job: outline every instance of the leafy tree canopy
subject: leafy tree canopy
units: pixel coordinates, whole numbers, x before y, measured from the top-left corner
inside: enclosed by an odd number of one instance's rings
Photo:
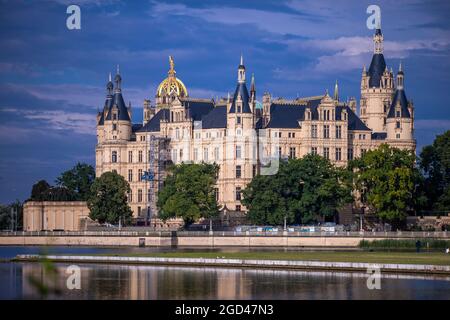
[[[159,217],[164,220],[177,217],[182,218],[186,224],[190,224],[201,218],[210,218],[218,215],[219,209],[214,192],[214,188],[219,167],[215,164],[208,164],[204,163],[198,164],[183,164],[185,163],[170,167],[170,172],[165,181],[164,187],[159,191],[157,204],[159,209]]]
[[[437,136],[432,145],[427,146],[423,148],[419,158],[420,167],[425,175],[424,188],[423,188],[428,200],[426,205],[426,209],[445,211],[446,210],[450,210],[450,129],[443,134]]]
[[[124,223],[131,221],[132,212],[127,201],[127,193],[131,192],[128,182],[120,175],[115,172],[105,172],[100,177],[95,179],[90,189],[90,195],[88,198],[87,203],[90,210],[90,218],[101,223],[107,222],[113,224],[117,224],[120,220]]]
[[[75,194],[77,200],[82,200],[84,201],[88,199],[90,191],[90,188],[95,178],[95,172],[94,168],[90,165],[83,163],[77,163],[73,168],[62,173],[56,180],[56,185],[66,188]]]
[[[51,187],[48,182],[44,180],[41,180],[34,184],[32,188],[30,200],[35,201],[43,201],[43,195],[47,190],[51,188]]]
[[[316,155],[308,155],[300,159],[291,159],[287,162],[281,162],[278,173],[270,176],[257,175],[243,192],[243,203],[249,210],[247,217],[254,223],[261,224],[283,224],[285,216],[288,223],[308,223],[333,217],[341,206],[352,201],[349,175],[345,170],[335,167],[326,159]]]
[[[401,221],[406,217],[407,211],[413,208],[415,203],[421,198],[417,193],[417,188],[421,180],[421,176],[418,170],[415,166],[415,156],[410,150],[402,150],[383,144],[377,149],[369,151],[359,158],[352,161],[348,166],[354,171],[355,183],[355,188],[361,193],[361,200],[365,205],[374,210],[377,215],[383,220],[392,222]]]

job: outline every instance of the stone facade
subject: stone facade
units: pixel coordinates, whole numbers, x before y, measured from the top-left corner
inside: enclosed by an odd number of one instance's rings
[[[375,50],[369,70],[364,67],[361,82],[360,112],[358,116],[356,99],[340,101],[337,81],[333,97],[327,93],[317,96],[298,98],[294,100],[275,99],[268,93],[263,94],[262,103],[256,100],[255,80],[252,75],[250,91],[246,87],[246,70],[242,56],[237,72],[237,83],[234,95],[219,99],[196,99],[189,96],[186,86],[176,76],[173,58],[170,56],[170,67],[167,78],[162,81],[156,92],[155,105],[151,105],[150,100],[144,100],[143,124],[132,124],[131,106],[125,106],[121,88],[121,77],[118,71],[113,85],[111,77],[107,85],[107,96],[103,111],[98,113],[97,120],[96,175],[100,176],[104,172],[115,170],[130,183],[129,203],[136,219],[148,221],[157,218],[156,200],[157,192],[162,185],[168,163],[215,162],[220,166],[216,191],[217,198],[224,211],[245,212],[246,208],[240,204],[240,193],[256,174],[275,174],[280,159],[299,158],[309,153],[315,153],[323,156],[340,166],[383,143],[387,143],[396,147],[415,150],[414,129],[414,106],[406,98],[404,90],[404,73],[401,65],[395,81],[392,69],[388,70],[383,54],[383,35],[378,28],[374,36]]]
[[[87,220],[90,220],[89,215],[89,210],[85,201],[75,201],[71,202],[67,201],[62,202],[46,201],[29,201],[24,204],[23,213],[23,231],[41,231],[45,230],[50,231],[58,230],[65,231],[82,231],[82,226],[86,225]]]

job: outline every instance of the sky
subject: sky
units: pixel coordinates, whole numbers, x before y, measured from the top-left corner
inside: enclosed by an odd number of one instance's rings
[[[167,76],[169,55],[173,55],[177,74],[187,87],[190,96],[201,98],[224,97],[235,88],[239,59],[242,52],[248,76],[254,72],[258,99],[267,91],[274,97],[290,98],[324,94],[327,88],[331,92],[337,79],[341,98],[356,97],[359,102],[361,73],[364,65],[369,65],[373,49],[372,39],[373,31],[366,27],[367,7],[372,4],[380,5],[382,30],[385,38],[384,51],[387,64],[396,71],[401,60],[405,73],[405,88],[407,96],[415,104],[417,150],[432,142],[436,135],[450,129],[450,21],[447,16],[450,11],[450,0],[399,0],[395,1],[333,0],[221,0],[182,1],[66,0],[40,1],[0,0],[0,203],[28,199],[34,182],[44,178],[53,185],[58,174],[82,161],[94,165],[96,137],[95,126],[96,112],[103,107],[108,74],[120,66],[124,99],[132,104],[134,123],[142,122],[142,100],[154,98],[157,85]],[[67,8],[72,3],[81,8],[81,30],[69,30],[66,26]]]

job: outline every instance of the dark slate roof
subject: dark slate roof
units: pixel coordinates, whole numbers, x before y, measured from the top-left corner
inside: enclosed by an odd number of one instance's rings
[[[269,128],[298,128],[299,126],[298,121],[304,119],[304,114],[306,107],[305,105],[293,105],[275,104],[270,105],[270,120],[266,127]]]
[[[105,102],[103,111],[101,112],[101,116],[99,120],[98,125],[104,125],[105,116],[104,118],[104,116],[105,112],[104,112],[106,108],[107,112],[108,112],[112,106],[113,102],[113,96],[109,94],[108,94],[106,99]]]
[[[405,93],[404,89],[397,89],[395,92],[394,96],[387,118],[395,118],[396,116],[395,112],[395,108],[398,102],[400,103],[401,107],[401,113],[400,117],[403,118],[409,118],[411,117],[408,109],[408,102]]]
[[[100,116],[100,118],[98,122],[99,127],[100,126],[104,125],[104,112],[99,112]]]
[[[343,106],[345,107],[336,107],[339,108],[345,108],[347,112],[348,116],[348,129],[351,130],[358,130],[371,131],[353,111],[347,106]],[[336,116],[340,121],[341,113],[341,112],[336,112]]]
[[[214,109],[202,118],[202,129],[222,128],[226,128],[227,126],[227,107],[225,106],[216,106]]]
[[[232,104],[230,108],[230,113],[235,113],[236,111],[235,103],[239,93],[241,97],[243,104],[242,112],[245,113],[251,113],[251,111],[249,103],[249,94],[245,83],[238,83],[233,98],[233,100]]]
[[[385,140],[387,137],[387,133],[385,132],[375,132],[370,136],[372,136],[372,140]]]
[[[386,69],[386,65],[385,60],[383,54],[374,54],[370,65],[368,73],[369,79],[369,86],[370,88],[375,87],[380,87],[380,82],[382,75]]]
[[[188,108],[190,117],[195,121],[199,121],[201,120],[203,116],[207,115],[210,111],[214,109],[214,103],[211,99],[211,101],[199,101],[183,100],[181,101],[183,106]]]
[[[304,114],[307,106],[303,105],[272,104],[270,111],[270,121],[267,126],[267,128],[298,128],[299,126],[298,121],[304,121]],[[348,106],[336,106],[335,120],[341,120],[341,113],[344,108],[347,112],[348,116],[348,130],[358,130],[371,131]],[[311,109],[312,116],[312,120],[318,120],[318,111],[317,109],[318,105],[316,100],[312,100],[308,105]]]
[[[140,129],[144,126],[141,124],[132,124],[132,132],[136,132],[140,130],[138,129]]]
[[[154,117],[144,126],[136,132],[155,132],[160,131],[160,121],[163,119],[169,119],[170,112],[169,109],[161,109]]]
[[[118,120],[131,121],[128,112],[128,110],[125,104],[124,100],[120,91],[118,93],[117,90],[114,94],[113,99],[113,104],[111,108],[109,110],[107,116],[105,120],[112,120],[112,115],[111,110],[113,106],[117,106],[118,110]]]

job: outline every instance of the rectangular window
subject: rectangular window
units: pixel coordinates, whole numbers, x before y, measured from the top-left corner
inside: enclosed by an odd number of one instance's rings
[[[368,151],[366,149],[361,149],[361,156],[362,156]]]
[[[329,149],[328,147],[324,147],[323,152],[323,157],[327,159],[329,159]]]
[[[348,160],[353,160],[353,150],[354,149],[350,148],[348,150],[348,157],[347,155]]]
[[[397,139],[400,139],[400,134],[397,133],[396,136]]]
[[[134,152],[130,151],[128,153],[128,159],[129,163],[132,163],[133,161],[133,153]]]
[[[133,174],[132,169],[129,169],[128,172],[128,181],[131,182],[132,182]]]
[[[132,192],[130,192],[126,195],[128,195],[128,202],[130,202],[130,204],[133,200],[132,196]]]
[[[241,178],[241,167],[242,166],[238,165],[236,167],[236,178]]]
[[[295,138],[295,132],[292,133],[292,138]]]
[[[215,160],[219,160],[219,147],[215,147],[214,152],[214,156]]]
[[[239,115],[237,118],[237,124],[241,124],[241,118]]]
[[[177,163],[177,159],[178,151],[177,149],[173,149],[172,152],[172,159],[173,163]]]
[[[313,138],[317,138],[317,124],[316,126],[315,124],[311,126],[311,137]]]
[[[117,162],[117,151],[112,151],[112,162],[115,163]]]
[[[203,151],[203,161],[207,162],[208,160],[208,148],[204,148]]]
[[[218,188],[214,188],[214,193],[216,201],[219,201],[219,189]]]
[[[241,205],[236,205],[236,211],[239,212],[241,211]]]
[[[335,160],[337,161],[341,161],[342,156],[341,153],[341,148],[336,148],[335,153]]]
[[[398,120],[396,123],[396,128],[400,128],[400,123]]]
[[[183,161],[183,149],[180,149],[179,152],[180,161]]]
[[[142,212],[142,210],[140,206],[137,207],[138,211],[137,209],[138,215],[139,216],[141,216]]]
[[[117,124],[114,123],[113,126],[113,131],[116,131],[117,129]]]
[[[194,148],[194,161],[198,161],[198,149],[196,148]]]
[[[328,125],[324,125],[323,130],[323,138],[329,138],[330,136],[329,134],[330,130],[330,126]]]
[[[150,202],[151,202],[151,189],[148,189],[147,196],[147,201]]]
[[[278,147],[278,157],[281,158],[282,154],[282,148],[280,147]]]
[[[336,137],[337,139],[341,139],[342,135],[342,128],[339,124],[337,127],[336,125]]]
[[[139,182],[142,181],[143,170],[142,169],[138,169],[138,180]]]
[[[255,177],[257,173],[257,165],[253,165],[252,168],[252,177]]]
[[[240,201],[241,199],[241,187],[236,187],[236,191],[235,195],[236,197],[236,201]]]
[[[138,189],[138,202],[142,202],[143,198],[142,197],[143,193],[142,195],[142,189]]]
[[[141,162],[139,163],[143,162],[143,152],[142,151],[138,151],[138,162]]]
[[[236,158],[237,159],[241,159],[241,146],[236,146],[235,154]]]
[[[289,152],[289,158],[294,159],[296,156],[296,148],[294,147],[290,147]]]
[[[317,149],[317,147],[312,147],[311,150],[311,154],[313,155],[317,155],[318,154]]]

